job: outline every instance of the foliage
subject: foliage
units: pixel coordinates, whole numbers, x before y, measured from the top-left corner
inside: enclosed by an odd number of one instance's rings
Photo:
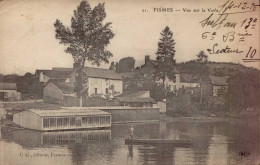
[[[111,62],[109,69],[110,70],[116,71],[118,64],[117,62]]]
[[[134,71],[135,65],[135,59],[132,57],[127,57],[120,59],[120,60],[117,66],[116,71],[120,73],[125,72],[129,72]]]
[[[207,63],[208,61],[208,57],[205,53],[204,51],[200,51],[199,54],[195,55],[197,56],[197,62],[203,63]]]
[[[234,76],[231,76],[228,80],[228,84],[229,84],[227,92],[226,99],[227,104],[233,107],[238,107],[242,109],[246,108],[247,107],[260,106],[259,100],[260,96],[260,90],[259,71],[258,74],[254,74],[253,72],[249,72],[245,73],[240,72]]]
[[[71,54],[74,60],[74,65],[77,70],[77,76],[76,80],[78,85],[75,89],[79,96],[83,95],[82,94],[83,87],[82,82],[85,80],[82,80],[82,72],[85,65],[86,60],[90,62],[94,65],[100,66],[101,62],[109,63],[108,58],[112,57],[112,53],[106,50],[106,46],[110,43],[110,39],[114,38],[114,34],[110,28],[111,22],[103,24],[103,20],[105,19],[106,15],[104,5],[104,3],[100,4],[100,3],[92,9],[87,1],[82,1],[75,11],[74,9],[74,15],[71,19],[71,26],[66,28],[58,18],[54,24],[57,39],[61,41],[59,42],[67,46],[65,52]]]
[[[175,52],[175,43],[173,38],[173,34],[168,26],[166,26],[166,27],[161,33],[162,37],[159,42],[158,45],[158,49],[156,54],[157,56],[158,66],[155,70],[155,74],[157,78],[158,77],[163,80],[163,85],[167,76],[170,80],[175,81],[175,72],[174,74],[175,68],[175,62],[174,58]]]
[[[143,85],[139,85],[134,82],[133,82],[128,86],[128,90],[131,91],[145,90],[150,91],[150,97],[154,99],[156,101],[161,101],[167,97],[167,94],[170,94],[169,89],[165,89],[165,88],[162,84],[158,84],[154,81],[152,81],[146,80],[146,81],[141,84]]]
[[[208,77],[209,73],[210,75],[209,67],[205,64],[207,63],[199,62],[196,60],[192,60],[194,61],[189,61],[188,64],[188,66],[182,67],[182,72],[187,73],[185,74],[190,74],[192,75],[202,77],[200,78]]]

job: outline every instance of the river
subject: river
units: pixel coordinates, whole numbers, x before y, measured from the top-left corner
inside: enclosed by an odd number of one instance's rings
[[[193,146],[187,147],[175,147],[171,145],[143,146],[145,145],[129,146],[124,144],[124,139],[128,137],[128,126],[125,124],[112,125],[111,129],[97,130],[70,131],[50,132],[43,132],[28,130],[22,130],[1,134],[0,145],[0,164],[7,165],[44,165],[48,164],[63,165],[68,165],[72,164],[79,165],[95,165],[93,164],[102,165],[106,164],[113,165],[136,165],[149,164],[162,165],[166,164],[177,165],[237,165],[241,164],[246,165],[259,165],[260,161],[259,143],[259,128],[258,123],[252,125],[247,123],[229,122],[185,122],[181,121],[175,122],[168,122],[162,121],[158,123],[140,124],[134,124],[134,137],[145,139],[163,139],[190,140]]]

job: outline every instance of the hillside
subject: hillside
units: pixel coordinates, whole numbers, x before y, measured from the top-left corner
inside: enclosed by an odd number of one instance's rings
[[[260,73],[258,69],[250,67],[247,67],[241,64],[230,63],[220,62],[209,62],[208,61],[207,66],[209,69],[211,75],[222,76],[230,76],[235,75],[239,72],[243,72],[244,73],[250,72],[255,74],[259,76]],[[195,65],[200,65],[200,64],[193,61],[188,61],[190,62],[186,62],[177,64],[177,68],[182,72],[189,71],[191,68],[192,70],[192,65],[197,64]]]

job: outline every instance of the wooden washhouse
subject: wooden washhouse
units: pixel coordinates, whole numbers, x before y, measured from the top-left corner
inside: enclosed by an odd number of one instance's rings
[[[84,109],[68,109],[46,110],[38,110],[32,109],[34,110],[23,111],[19,113],[14,114],[13,118],[13,122],[18,125],[25,128],[30,129],[43,131],[60,130],[86,129],[89,128],[93,129],[96,128],[111,127],[111,115],[110,113],[95,109]]]

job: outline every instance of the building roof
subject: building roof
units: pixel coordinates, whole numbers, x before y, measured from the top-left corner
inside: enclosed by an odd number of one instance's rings
[[[135,71],[131,72],[117,73],[124,79],[130,78],[128,79],[135,78],[137,76],[137,72]]]
[[[115,99],[117,99],[122,102],[131,103],[155,103],[155,102],[151,97],[145,98],[130,97],[118,97]]]
[[[119,101],[123,102],[127,102],[129,103],[133,102],[138,103],[154,103],[155,101],[150,97],[150,93],[147,93],[150,91],[134,91],[136,92],[125,93],[119,96],[120,97],[116,97]],[[147,96],[143,95],[146,94],[147,94]]]
[[[131,97],[139,97],[144,94],[150,91],[132,91],[130,92],[125,92],[121,95],[120,96],[120,97],[124,96]],[[150,97],[150,92],[149,95]]]
[[[73,69],[74,68],[68,68],[58,67],[54,67],[53,66],[52,71],[71,71],[72,73]]]
[[[49,73],[49,77],[52,79],[64,79],[68,78],[73,71],[74,70],[67,70],[63,69],[65,70],[53,70]]]
[[[0,83],[0,90],[16,90],[17,88],[16,83]]]
[[[104,69],[100,68],[86,67],[85,66],[84,71],[88,77],[99,78],[111,79],[118,80],[122,80],[122,79],[121,75],[112,70]]]
[[[187,74],[180,74],[180,82],[193,83],[199,83],[200,81],[198,76],[195,76]]]
[[[65,94],[71,94],[75,93],[74,90],[74,88],[70,85],[67,83],[57,80],[49,80],[51,81],[48,83],[52,83],[57,87]]]
[[[73,108],[60,109],[50,110],[42,110],[30,109],[29,111],[43,117],[54,117],[71,116],[77,116],[94,115],[110,115],[110,113],[95,109],[79,109],[75,108],[71,107]]]
[[[228,76],[210,76],[211,83],[214,85],[224,86],[228,86],[227,79],[230,77]]]
[[[35,75],[39,76],[40,74],[41,73],[42,73],[47,76],[49,77],[49,75],[51,72],[51,70],[36,70],[35,73]]]

